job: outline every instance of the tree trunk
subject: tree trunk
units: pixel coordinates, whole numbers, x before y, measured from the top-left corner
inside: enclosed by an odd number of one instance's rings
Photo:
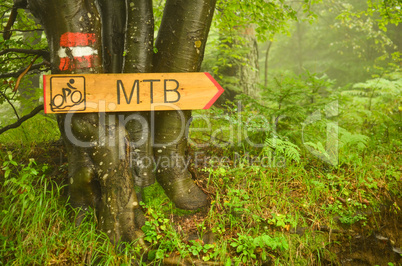
[[[137,1],[129,0],[127,7],[128,23],[126,41],[126,51],[124,69],[124,73],[144,73],[152,71],[152,64],[154,36],[154,23],[152,5],[152,0],[145,0]],[[153,170],[153,154],[151,133],[150,126],[150,112],[133,112],[125,114],[129,121],[126,126],[131,140],[131,154],[130,154],[133,172],[135,179],[135,185],[143,187],[153,184],[155,181]]]
[[[224,32],[220,41],[223,42],[229,47],[238,53],[235,58],[229,58],[229,64],[222,66],[219,72],[223,77],[219,82],[227,88],[225,91],[223,96],[219,100],[220,104],[227,100],[234,101],[236,96],[241,93],[242,93],[254,98],[259,98],[259,89],[258,85],[259,81],[259,63],[258,46],[254,29],[250,24],[244,27],[240,27],[234,32],[238,35],[227,37]],[[222,56],[228,56],[226,50]]]
[[[269,53],[272,46],[272,41],[268,41],[268,45],[267,47],[265,59],[264,76],[264,87],[267,87],[268,83],[268,73]]]
[[[154,150],[157,154],[156,161],[162,158],[178,163],[167,167],[159,165],[157,178],[170,198],[181,208],[193,209],[206,205],[206,196],[195,184],[185,166],[185,154],[187,146],[186,129],[191,113],[187,111],[169,111],[153,113],[145,112],[73,114],[58,115],[59,127],[66,146],[69,164],[69,190],[71,206],[81,210],[76,222],[80,223],[86,210],[90,207],[96,209],[100,229],[107,233],[112,242],[126,241],[130,242],[141,235],[139,229],[145,220],[139,208],[133,184],[144,186],[153,183],[152,164],[144,165],[143,158],[151,158]],[[180,72],[199,71],[214,10],[216,0],[200,0],[194,1],[172,0],[167,1],[157,43],[158,53],[153,57],[153,17],[151,0],[117,0],[29,0],[28,5],[33,14],[41,20],[48,38],[53,74],[110,73],[131,72]],[[76,81],[73,76],[67,86],[73,87]],[[151,132],[154,133],[155,146],[153,151]],[[134,165],[130,165],[133,153],[136,160]],[[178,156],[184,160],[177,160]]]
[[[242,36],[244,39],[244,48],[248,50],[247,54],[245,55],[243,64],[239,64],[240,71],[239,69],[240,85],[243,89],[243,93],[251,97],[255,98],[259,98],[259,86],[258,88],[259,80],[259,61],[258,46],[254,28],[251,26],[242,31]]]
[[[167,0],[156,44],[157,52],[154,57],[153,72],[195,72],[200,70],[208,34],[214,11],[216,0],[201,0],[195,1]],[[156,177],[170,199],[175,203],[176,207],[187,209],[195,209],[207,205],[207,197],[195,184],[185,166],[186,161],[187,139],[186,133],[192,111],[157,111],[155,115],[154,124],[154,154],[156,162],[160,162],[157,166]]]
[[[76,221],[78,225],[81,221],[84,213],[89,207],[96,208],[100,229],[107,233],[112,242],[125,241],[131,241],[138,237],[136,230],[140,227],[143,220],[136,197],[133,180],[129,166],[129,140],[125,129],[119,121],[124,116],[112,114],[93,113],[89,114],[58,115],[59,126],[67,151],[69,166],[69,191],[71,207],[80,208],[81,212]],[[90,73],[103,73],[102,40],[102,28],[101,19],[94,1],[79,0],[75,1],[61,0],[34,0],[27,2],[33,14],[40,18],[47,35],[50,49],[53,74]],[[71,44],[79,46],[86,45],[93,51],[91,57],[73,57],[80,51],[64,47]],[[105,70],[112,71],[118,67],[118,63],[105,64]],[[113,54],[107,56],[111,63],[118,60]],[[106,44],[105,51],[110,52],[110,48]],[[105,34],[109,33],[108,29],[104,29]],[[68,56],[64,57],[63,51]]]
[[[303,41],[302,36],[303,38],[303,32],[302,25],[300,21],[296,21],[296,27],[297,47],[297,54],[298,68],[295,72],[300,74],[303,73],[303,59],[304,61],[303,54]]]

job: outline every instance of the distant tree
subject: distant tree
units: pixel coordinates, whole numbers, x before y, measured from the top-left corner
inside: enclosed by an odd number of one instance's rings
[[[313,6],[312,11],[317,15],[317,19],[313,21],[304,21],[302,17],[290,27],[291,36],[278,36],[277,41],[281,46],[273,46],[270,53],[271,57],[270,65],[272,69],[292,70],[296,73],[303,73],[305,69],[311,72],[326,73],[332,79],[336,79],[339,85],[362,81],[374,74],[379,75],[385,72],[393,71],[400,66],[401,52],[400,38],[397,33],[400,26],[402,12],[396,1],[382,1],[334,0],[332,1],[323,1]]]
[[[212,70],[219,81],[225,88],[224,96],[220,98],[221,103],[226,99],[233,100],[236,95],[241,93],[246,94],[255,98],[259,98],[259,86],[260,80],[258,42],[265,41],[280,32],[286,32],[289,21],[293,20],[297,20],[296,12],[291,5],[291,1],[278,0],[270,1],[264,1],[258,0],[248,1],[220,0],[217,4],[217,15],[214,21],[214,27],[218,36],[213,42],[214,49],[206,63],[206,68]],[[307,13],[310,7],[309,2],[304,0],[302,7]]]

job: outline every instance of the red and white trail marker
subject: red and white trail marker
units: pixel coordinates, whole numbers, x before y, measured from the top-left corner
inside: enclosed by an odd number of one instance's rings
[[[98,51],[92,47],[97,41],[96,37],[94,33],[77,33],[67,32],[62,35],[60,39],[60,47],[58,51],[58,55],[60,59],[59,69],[62,71],[69,70],[84,68],[90,68],[94,66],[94,61],[98,55]]]
[[[124,74],[96,74],[44,75],[44,86],[45,113],[92,112],[116,112],[166,110],[184,110],[207,109],[217,100],[224,90],[209,73],[197,72],[189,73],[146,73]]]

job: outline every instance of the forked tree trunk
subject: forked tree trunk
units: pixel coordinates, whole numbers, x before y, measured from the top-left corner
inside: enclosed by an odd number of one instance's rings
[[[139,207],[134,189],[134,184],[129,165],[129,140],[125,129],[118,120],[117,114],[103,114],[93,113],[89,114],[58,115],[59,126],[67,149],[69,168],[69,192],[71,205],[76,208],[81,208],[82,213],[91,207],[97,210],[100,229],[107,233],[112,242],[125,241],[131,241],[138,237],[136,230],[139,228],[143,219]],[[34,14],[41,19],[48,39],[50,49],[53,74],[66,73],[64,74],[100,73],[104,71],[102,51],[102,28],[101,19],[94,1],[86,0],[69,1],[65,0],[30,0],[28,6]],[[91,58],[73,56],[80,51],[63,47],[64,43],[88,47],[87,50],[93,51]],[[62,51],[67,54],[67,58],[61,56]],[[82,215],[75,222],[80,223]],[[118,65],[113,62],[112,66]]]
[[[143,166],[140,159],[153,157],[152,142],[153,139],[156,161],[163,157],[173,162],[178,157],[184,159],[178,163],[157,169],[157,179],[170,197],[179,208],[194,209],[206,205],[206,196],[194,183],[184,164],[187,141],[185,134],[188,121],[191,115],[190,111],[182,112],[169,111],[152,113],[148,112],[58,115],[59,127],[67,149],[69,165],[69,189],[71,206],[82,209],[81,215],[90,207],[96,208],[100,229],[107,233],[112,242],[125,241],[130,242],[142,234],[138,230],[144,221],[134,190],[134,183],[142,186],[151,184],[153,180],[152,165]],[[151,0],[28,0],[28,6],[34,15],[41,19],[48,38],[53,74],[63,73],[70,74],[113,72],[184,72],[199,71],[214,10],[216,0],[199,0],[195,1],[173,0],[167,1],[156,47],[159,51],[153,57],[153,20]],[[130,168],[132,154],[136,154],[134,165]],[[91,53],[90,57],[84,57],[83,51]],[[73,48],[68,46],[78,46],[87,48]],[[79,224],[82,215],[76,220]],[[154,139],[150,138],[154,132]]]

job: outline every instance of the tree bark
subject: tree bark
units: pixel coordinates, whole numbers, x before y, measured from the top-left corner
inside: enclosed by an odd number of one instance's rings
[[[268,45],[266,51],[265,61],[264,74],[264,87],[267,87],[268,83],[268,73],[269,53],[272,46],[272,41],[268,41]]]
[[[299,69],[294,72],[301,74],[303,71],[303,60],[304,62],[303,53],[303,42],[302,38],[303,32],[302,25],[300,21],[296,21],[296,27],[297,47],[297,54],[298,68]]]
[[[244,40],[244,47],[248,50],[244,58],[244,62],[238,66],[239,68],[240,86],[244,94],[254,98],[259,98],[259,91],[260,91],[258,86],[259,82],[259,61],[258,46],[254,28],[251,25],[242,32],[242,37]]]
[[[195,72],[200,70],[208,34],[214,11],[216,0],[199,0],[195,1],[173,0],[167,0],[156,44],[157,52],[154,57],[153,72]],[[170,199],[175,203],[176,207],[187,209],[195,209],[207,205],[207,197],[196,185],[185,167],[187,144],[186,128],[191,116],[191,111],[157,111],[155,115],[154,124],[154,154],[156,162],[160,162],[157,166],[156,177]],[[168,162],[164,166],[162,162]]]
[[[89,207],[96,208],[100,229],[107,233],[113,243],[120,241],[131,241],[138,237],[137,230],[143,221],[135,193],[133,180],[129,166],[129,139],[124,127],[119,121],[123,116],[98,113],[58,115],[59,126],[67,151],[69,166],[69,190],[71,207],[82,209],[76,221],[78,225],[81,221],[84,213]],[[63,73],[100,73],[104,71],[102,61],[102,28],[101,19],[94,1],[86,0],[69,1],[65,0],[32,0],[27,3],[33,14],[40,18],[47,35],[51,56],[52,74]],[[81,42],[70,37],[77,33],[89,34],[88,45],[95,51],[91,59],[75,57],[70,48],[63,48],[61,44],[62,37],[66,43]],[[114,71],[118,63],[118,52],[108,55],[111,63],[105,66],[106,71]],[[69,59],[62,59],[59,52],[64,49]],[[107,41],[105,51],[113,50]],[[108,33],[109,28],[103,31]]]
[[[154,23],[152,5],[152,0],[142,0],[138,1],[130,0],[127,4],[128,23],[126,41],[126,52],[124,66],[124,73],[146,73],[152,71]],[[151,133],[150,126],[150,112],[131,112],[126,114],[126,119],[129,120],[126,126],[128,132],[130,136],[131,144],[131,160],[135,185],[143,187],[153,184],[155,181],[153,170],[154,166],[153,161],[153,154]]]
[[[226,89],[223,95],[218,101],[223,104],[226,100],[233,101],[238,94],[242,93],[254,98],[259,98],[259,89],[258,85],[259,81],[259,77],[258,46],[254,29],[252,25],[246,25],[235,29],[235,36],[227,36],[225,32],[221,32],[221,38],[220,42],[224,44],[235,52],[237,57],[228,56],[227,51],[223,52],[222,56],[227,57],[229,63],[220,67],[219,74],[223,77],[220,81],[221,84],[225,84]]]
[[[105,73],[121,73],[123,66],[123,58],[124,46],[126,23],[126,0],[116,0],[112,1],[108,0],[97,0],[100,10],[100,14],[103,32],[102,38],[103,50],[103,65]]]

